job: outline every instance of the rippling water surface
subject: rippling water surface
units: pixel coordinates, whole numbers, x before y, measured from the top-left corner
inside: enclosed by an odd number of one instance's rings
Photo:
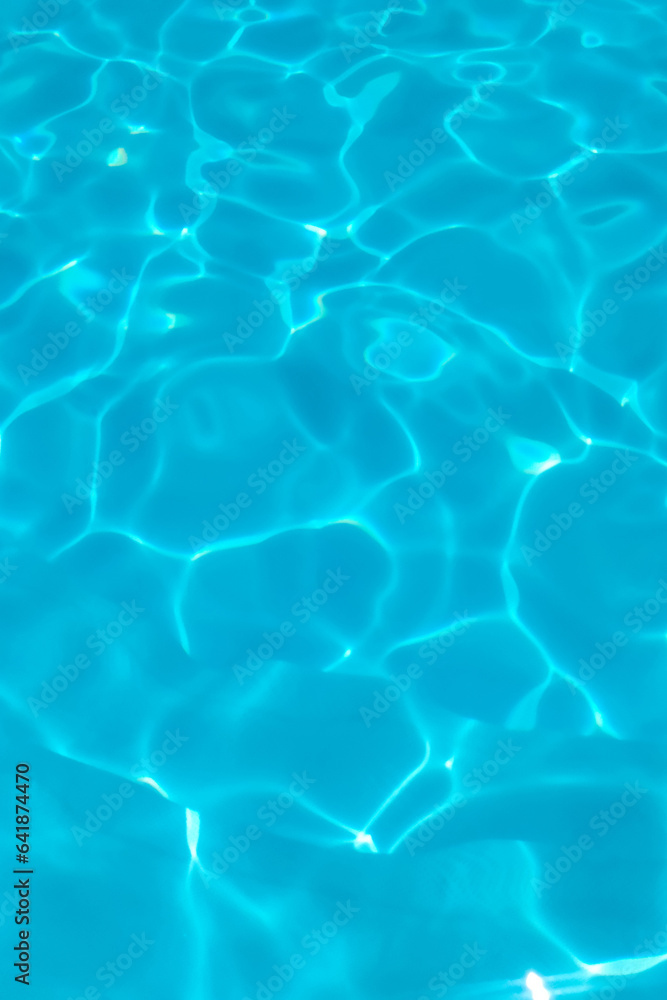
[[[401,0],[371,9],[359,0],[138,0],[7,0],[0,16],[0,261],[0,544],[3,619],[2,742],[6,778],[0,947],[9,991],[14,985],[13,764],[31,763],[31,985],[38,1000],[144,1000],[388,1000],[661,997],[667,983],[664,805],[667,623],[665,330],[667,57],[665,4],[615,1]]]

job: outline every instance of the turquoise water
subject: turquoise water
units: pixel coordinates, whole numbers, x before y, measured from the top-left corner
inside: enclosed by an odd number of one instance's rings
[[[14,977],[14,764],[31,765],[31,996],[40,1000],[271,1000],[377,1000],[662,997],[667,981],[664,782],[667,630],[665,318],[666,17],[664,5],[601,0],[560,3],[402,0],[372,9],[356,0],[235,2],[7,1],[1,15],[0,309],[2,320],[0,587],[4,628],[1,736],[5,774],[0,942],[6,995],[22,995]]]

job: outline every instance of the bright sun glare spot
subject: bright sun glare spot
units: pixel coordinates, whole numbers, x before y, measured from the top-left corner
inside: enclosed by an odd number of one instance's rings
[[[113,167],[121,166],[126,164],[128,160],[127,154],[124,148],[120,147],[110,153],[107,159],[108,166]]]
[[[78,260],[73,260],[62,267],[57,271],[54,273],[60,273],[65,271],[73,267],[77,264]]]
[[[547,459],[541,462],[535,462],[525,469],[526,473],[533,475],[539,475],[545,471],[559,464],[561,460],[560,455],[556,453],[552,453]]]
[[[140,776],[137,780],[144,783],[149,785],[154,788],[157,792],[165,798],[168,799],[168,795],[158,784],[152,777],[146,776]]]
[[[199,814],[191,810],[186,808],[186,833],[188,846],[193,860],[197,861],[197,845],[199,836],[200,822]]]
[[[353,845],[359,850],[368,849],[373,853],[377,853],[377,849],[375,846],[371,835],[362,831],[358,831]]]
[[[546,988],[542,979],[536,972],[532,971],[526,975],[526,986],[530,993],[533,1000],[550,1000],[551,995]]]

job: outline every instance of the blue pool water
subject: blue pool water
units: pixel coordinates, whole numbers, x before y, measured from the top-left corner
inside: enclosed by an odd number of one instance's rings
[[[667,983],[665,823],[667,397],[665,393],[667,17],[664,5],[619,1],[401,0],[373,7],[358,0],[112,0],[6,0],[1,16],[0,112],[1,514],[3,860],[0,917],[4,996],[16,996],[18,842],[14,840],[14,764],[30,764],[30,995],[37,1000],[272,1000],[525,1000],[662,997]]]

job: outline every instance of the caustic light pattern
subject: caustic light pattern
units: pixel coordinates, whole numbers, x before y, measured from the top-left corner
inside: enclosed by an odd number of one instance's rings
[[[7,0],[0,14],[0,337],[0,584],[4,629],[0,739],[6,771],[31,764],[30,981],[34,1000],[159,997],[163,1000],[431,1000],[435,998],[652,1000],[666,990],[665,725],[667,686],[667,397],[665,393],[667,21],[664,5],[620,0],[382,0],[374,8],[357,0]],[[2,962],[18,947],[17,892],[8,882],[0,907]],[[4,873],[23,864],[5,837]]]

